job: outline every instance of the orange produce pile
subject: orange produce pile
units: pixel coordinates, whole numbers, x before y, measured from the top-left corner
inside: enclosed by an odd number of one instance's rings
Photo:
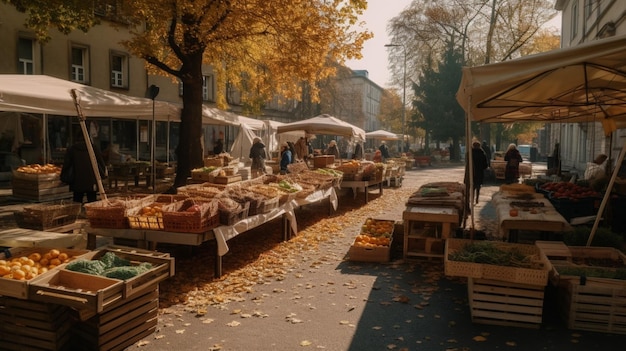
[[[0,276],[7,279],[24,280],[28,280],[46,272],[62,264],[70,261],[74,258],[73,256],[56,249],[52,249],[43,254],[36,252],[32,253],[28,256],[14,257],[10,259],[0,259]]]

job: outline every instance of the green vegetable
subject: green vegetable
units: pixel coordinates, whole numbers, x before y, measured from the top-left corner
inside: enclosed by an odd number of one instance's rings
[[[89,274],[95,275],[99,275],[103,273],[107,267],[103,262],[96,260],[77,259],[68,263],[65,268],[72,271]]]
[[[111,278],[123,280],[129,279],[146,272],[152,268],[152,264],[145,262],[137,266],[130,266],[114,267],[109,269],[105,271],[102,275],[106,277]]]

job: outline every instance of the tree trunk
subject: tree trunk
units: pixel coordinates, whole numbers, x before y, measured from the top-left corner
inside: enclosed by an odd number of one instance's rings
[[[202,54],[190,57],[189,64],[181,69],[182,82],[183,86],[183,108],[181,113],[180,136],[179,143],[176,149],[177,161],[177,171],[174,183],[175,188],[186,185],[187,178],[191,176],[191,169],[203,166],[202,135],[202,108],[203,104],[202,93]]]

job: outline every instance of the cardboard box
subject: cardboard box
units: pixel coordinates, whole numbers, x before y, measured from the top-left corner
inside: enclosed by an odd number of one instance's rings
[[[391,241],[389,246],[367,247],[358,246],[353,242],[348,252],[349,259],[350,261],[373,262],[388,262],[390,259],[390,253]]]

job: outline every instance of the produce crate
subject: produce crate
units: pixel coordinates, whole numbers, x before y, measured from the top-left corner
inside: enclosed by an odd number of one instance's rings
[[[20,228],[24,228],[44,231],[53,228],[69,224],[75,222],[81,210],[81,204],[72,202],[67,203],[59,202],[60,203],[32,205],[24,207],[23,211],[14,212],[15,220]]]
[[[496,247],[502,250],[518,250],[522,253],[528,256],[532,256],[532,262],[537,265],[538,269],[523,268],[468,262],[454,261],[449,259],[450,254],[459,251],[466,245],[472,242],[470,239],[462,239],[448,238],[445,245],[444,264],[445,274],[449,276],[466,277],[480,279],[487,279],[505,282],[542,286],[546,286],[548,281],[551,268],[551,264],[543,253],[534,245],[520,244],[500,242],[492,242]]]
[[[19,198],[24,200],[38,202],[54,201],[58,200],[65,199],[72,197],[72,193],[70,192],[69,185],[62,185],[55,187],[42,189],[32,188],[13,188],[12,193],[13,197]]]
[[[158,285],[154,284],[140,294],[130,299],[117,302],[106,311],[76,323],[72,330],[72,345],[74,350],[84,350],[121,351],[126,349],[138,341],[155,332],[158,322],[158,300],[159,296]]]
[[[473,323],[501,325],[514,327],[539,328],[542,322],[544,298],[544,287],[536,285],[522,284],[512,283],[495,280],[468,278],[468,292],[469,304]]]
[[[197,200],[188,199],[186,200],[170,204],[163,207],[163,226],[166,231],[192,233],[200,233],[205,232],[215,227],[219,224],[219,214],[217,208],[217,200],[207,200],[209,199]],[[189,209],[196,205],[197,211],[190,212]]]
[[[213,158],[205,158],[204,161],[204,166],[207,167],[223,167],[224,165],[224,158],[222,157],[215,157]]]
[[[129,251],[109,249],[106,248],[98,251],[92,251],[80,257],[81,259],[94,260],[99,259],[108,252],[112,252],[117,256],[123,259],[131,261],[131,265],[138,265],[142,263],[147,262],[153,265],[151,269],[141,274],[131,278],[123,280],[122,297],[126,299],[142,292],[154,285],[170,277],[174,276],[175,270],[174,258],[167,256],[148,255],[139,253],[133,253]]]
[[[214,176],[213,172],[196,171],[191,171],[192,180],[204,181],[207,182],[212,182],[215,176]]]
[[[34,301],[38,301],[47,303],[64,305],[72,308],[89,310],[97,313],[101,312],[109,305],[123,298],[123,281],[94,275],[75,272],[63,269],[54,270],[51,274],[44,274],[33,279],[29,285],[29,298]]]
[[[25,300],[21,300],[0,295],[0,349],[5,350],[25,351],[58,350],[70,350],[71,330],[75,324],[70,308],[65,306]]]
[[[390,253],[391,243],[394,239],[392,238],[389,246],[365,247],[355,245],[355,242],[353,242],[348,251],[348,256],[350,261],[371,262],[388,262],[390,259]]]
[[[324,155],[322,156],[316,156],[313,158],[313,162],[314,168],[323,168],[329,165],[333,165],[335,161],[335,156],[333,155]]]
[[[130,227],[126,216],[129,209],[154,202],[154,196],[146,196],[142,198],[127,199],[125,198],[112,198],[105,200],[101,200],[84,204],[85,211],[91,227],[96,228],[125,229]]]
[[[29,299],[29,286],[34,279],[48,276],[60,268],[58,267],[29,280],[17,280],[9,278],[0,278],[0,295],[10,297],[22,299]],[[0,252],[0,259],[7,260],[16,257],[28,256],[33,253],[38,253],[43,256],[43,255],[51,250],[50,248],[37,247],[19,248],[20,247],[3,250],[5,251]],[[89,252],[88,250],[60,249],[60,252],[66,253],[69,257],[78,257]]]
[[[234,212],[230,212],[219,210],[219,221],[221,225],[233,225],[238,222],[248,217],[249,207],[250,206],[249,202],[244,203],[246,204],[242,204],[242,208],[238,211]]]
[[[582,276],[589,278],[593,277],[601,280],[618,284],[621,282],[626,284],[626,280],[622,280],[617,277],[626,277],[626,255],[617,249],[609,247],[583,247],[567,246],[569,256],[564,260],[559,260],[555,259],[551,260],[552,268],[552,275],[551,277],[553,284],[558,285],[560,280],[566,280],[571,279],[578,280]]]
[[[242,181],[242,176],[238,174],[233,174],[235,175],[215,176],[212,181],[212,182],[216,184],[229,184],[233,183]]]
[[[583,279],[560,279],[557,293],[557,301],[561,315],[570,329],[620,334],[626,334],[626,281],[621,281],[598,278],[587,278]]]

